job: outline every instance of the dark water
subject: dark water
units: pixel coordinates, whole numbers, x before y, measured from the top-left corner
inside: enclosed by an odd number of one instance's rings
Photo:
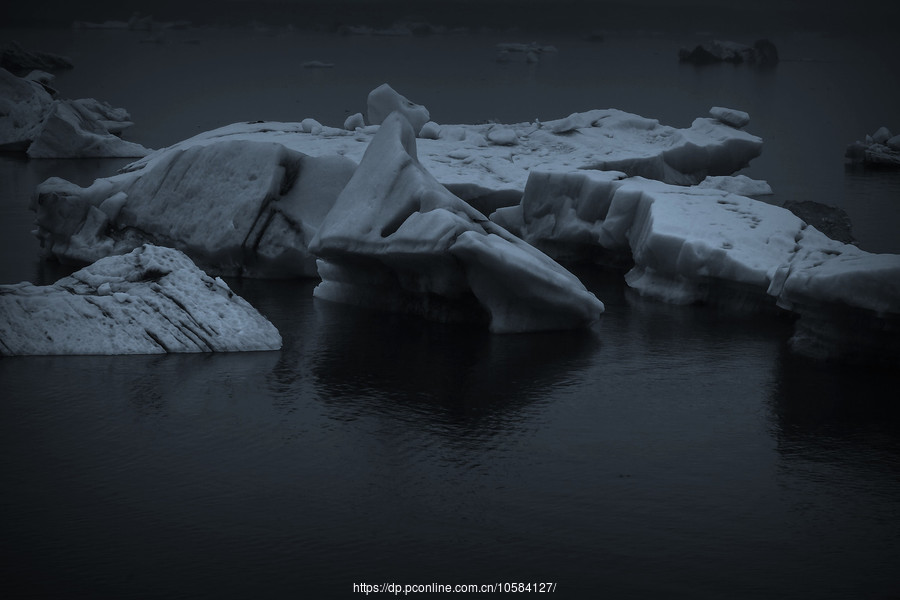
[[[900,590],[900,416],[897,374],[871,368],[830,366],[793,356],[786,346],[792,323],[776,317],[750,319],[707,307],[673,307],[639,299],[622,286],[620,273],[577,272],[608,306],[601,322],[588,332],[503,336],[313,301],[313,282],[232,280],[232,286],[277,324],[286,342],[281,352],[202,356],[17,358],[0,360],[0,585],[21,595],[60,597],[350,597],[354,582],[457,583],[551,581],[563,597],[654,598],[897,598]],[[682,127],[717,104],[747,110],[766,148],[746,173],[770,181],[781,199],[816,200],[848,210],[863,248],[898,252],[900,182],[894,174],[844,170],[843,146],[884,124],[897,130],[897,75],[886,58],[891,42],[797,34],[776,40],[784,60],[773,72],[726,66],[700,70],[677,64],[677,49],[698,36],[612,35],[599,45],[570,38],[537,40],[560,48],[537,65],[494,63],[494,43],[516,37],[363,38],[189,30],[158,44],[142,44],[127,32],[18,32],[21,43],[70,55],[78,67],[56,81],[67,97],[95,96],[129,108],[136,123],[128,138],[160,147],[204,129],[239,120],[316,118],[332,126],[364,107],[366,92],[384,81],[429,108],[439,123],[546,119],[590,108],[617,107]],[[120,167],[125,161],[25,161],[3,156],[0,160],[1,281],[53,281],[65,270],[37,260],[27,204],[33,185],[54,174],[85,184]],[[335,69],[310,71],[299,66],[308,59],[335,62]]]

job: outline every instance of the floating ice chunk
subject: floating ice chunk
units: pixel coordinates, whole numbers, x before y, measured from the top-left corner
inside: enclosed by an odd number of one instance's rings
[[[148,354],[174,352],[209,352],[277,350],[283,343],[277,329],[242,298],[213,281],[179,251],[147,245],[126,255],[105,258],[49,286],[40,287],[27,283],[0,286],[0,355],[81,354]]]
[[[110,132],[104,124],[105,120],[98,119],[91,106],[77,101],[55,101],[44,118],[42,124],[27,151],[28,156],[32,158],[126,157],[143,157],[152,152],[139,144],[123,140]]]
[[[381,124],[388,115],[395,111],[400,112],[410,123],[417,134],[430,119],[429,111],[423,106],[413,103],[397,92],[389,84],[383,84],[369,93],[367,103],[367,113],[369,123],[374,125]]]
[[[778,63],[779,59],[777,48],[770,40],[761,39],[756,41],[752,47],[728,40],[714,40],[698,45],[691,50],[685,48],[679,49],[679,59],[683,62],[688,62],[698,65],[706,65],[721,62],[727,62],[737,64],[745,62],[762,66],[772,66]]]
[[[900,255],[872,255],[829,238],[786,209],[722,191],[698,187],[678,187],[639,178],[619,179],[586,172],[531,172],[520,206],[503,209],[491,216],[497,223],[513,225],[524,239],[558,258],[629,259],[634,265],[625,278],[629,286],[644,295],[675,303],[710,301],[752,311],[773,310],[774,304],[802,315],[798,327],[804,344],[831,348],[830,354],[843,356],[851,350],[867,357],[881,349],[891,361],[900,358]],[[862,343],[853,323],[872,336],[872,344]]]
[[[86,189],[53,177],[39,186],[33,205],[44,254],[68,262],[91,262],[107,255],[125,253],[148,241],[180,248],[207,269],[223,274],[273,277],[316,276],[315,260],[305,248],[354,169],[354,161],[335,155],[312,158],[275,143],[228,139],[185,149],[172,148],[157,152],[138,170],[99,180]]]
[[[891,131],[885,127],[881,127],[873,135],[866,135],[864,142],[857,141],[847,147],[845,156],[849,161],[862,163],[877,167],[900,168],[900,136],[892,136]]]
[[[711,107],[709,112],[712,117],[723,123],[739,129],[747,125],[750,121],[750,117],[748,113],[739,110],[721,107]]]
[[[41,85],[15,76],[4,69],[0,69],[0,126],[0,150],[27,151],[31,158],[128,157],[145,157],[150,151],[141,145],[122,140],[116,135],[132,124],[126,110],[113,108],[109,104],[93,99],[65,100],[54,100]]]
[[[327,62],[316,60],[307,61],[302,64],[303,68],[312,69],[326,69],[334,67],[334,63]]]
[[[543,254],[492,223],[437,182],[417,161],[414,131],[400,112],[385,120],[358,167],[310,244],[310,250],[321,257],[318,270],[323,282],[314,290],[317,298],[418,314],[438,320],[484,322],[496,333],[582,327],[596,320],[604,307],[573,275]]]
[[[892,365],[900,364],[900,255],[867,253],[854,246],[832,240],[814,228],[808,226],[797,236],[797,246],[791,260],[779,266],[773,275],[768,293],[777,299],[778,305],[799,315],[791,342],[794,350],[817,358]]]

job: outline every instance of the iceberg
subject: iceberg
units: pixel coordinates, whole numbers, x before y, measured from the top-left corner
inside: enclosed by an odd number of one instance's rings
[[[314,290],[316,298],[414,314],[441,321],[472,321],[487,325],[492,332],[504,333],[585,327],[598,319],[604,308],[602,303],[573,275],[543,254],[496,225],[440,184],[417,159],[415,131],[403,114],[394,112],[382,124],[354,174],[323,221],[308,249],[319,257],[319,273],[323,281]]]
[[[41,84],[18,77],[4,69],[0,70],[0,150],[26,151],[30,158],[124,157],[132,158],[146,156],[151,151],[141,145],[123,140],[117,135],[132,124],[127,111],[94,99],[54,100]]]
[[[900,135],[894,136],[887,127],[880,127],[874,134],[865,136],[865,141],[856,141],[848,146],[844,156],[852,163],[859,163],[878,168],[900,168]]]
[[[829,355],[900,358],[900,255],[876,255],[831,239],[784,208],[717,189],[698,186],[680,187],[640,178],[625,178],[623,173],[535,171],[530,175],[521,204],[496,211],[490,218],[552,256],[567,260],[588,259],[632,266],[625,276],[626,283],[640,294],[669,302],[683,304],[702,302],[722,304],[751,312],[785,309],[799,316],[797,345],[804,353],[809,348],[830,348]],[[868,336],[869,343],[859,343],[860,331],[879,332]]]
[[[113,134],[131,125],[126,112],[121,119],[110,118],[116,116],[114,109],[93,99],[71,101],[55,101],[45,115],[26,153],[31,158],[78,158],[111,157],[130,158],[146,156],[151,151],[141,145],[124,140]]]
[[[799,234],[794,252],[788,261],[778,266],[771,278],[768,294],[776,298],[778,306],[799,315],[790,344],[797,352],[817,358],[896,366],[900,363],[900,255],[868,253],[852,245],[832,240],[813,227],[807,225]]]
[[[27,282],[0,286],[0,355],[98,354],[150,354],[184,352],[221,352],[279,350],[283,341],[276,328],[247,302],[233,293],[223,280],[206,275],[178,250],[145,245],[126,255],[105,258],[49,286],[35,286]]]
[[[105,256],[126,253],[145,243],[169,246],[182,250],[205,269],[218,274],[258,277],[316,276],[315,258],[307,252],[307,245],[357,165],[342,156],[309,157],[276,143],[228,139],[219,142],[157,152],[125,173],[98,180],[85,189],[56,177],[39,184],[32,206],[36,213],[37,233],[45,257],[53,257],[63,262],[89,263]]]
[[[706,65],[723,62],[737,64],[746,63],[764,66],[775,66],[779,60],[777,48],[770,40],[760,39],[750,46],[727,40],[714,40],[700,44],[691,49],[683,48],[679,50],[679,59],[683,62],[687,62],[697,65]]]
[[[134,162],[119,174],[82,188],[55,178],[40,185],[33,205],[44,255],[66,262],[87,263],[107,255],[126,252],[145,242],[176,246],[211,272],[259,277],[317,276],[314,259],[305,247],[381,126],[364,126],[358,113],[340,127],[328,127],[309,117],[297,123],[258,122],[233,124],[196,135]],[[550,169],[572,171],[620,169],[628,174],[655,177],[675,183],[697,183],[709,175],[723,176],[734,172],[760,153],[763,140],[711,118],[698,118],[688,130],[661,126],[657,121],[616,110],[594,110],[553,121],[503,125],[441,125],[429,120],[420,128],[416,151],[418,162],[456,196],[487,215],[498,208],[518,204],[531,170]],[[292,180],[299,173],[299,182],[308,182],[293,191]],[[289,165],[308,165],[298,171]]]
[[[0,68],[0,150],[9,151],[25,151],[38,134],[44,117],[54,102],[53,98],[39,83],[21,78],[14,75],[5,69]]]

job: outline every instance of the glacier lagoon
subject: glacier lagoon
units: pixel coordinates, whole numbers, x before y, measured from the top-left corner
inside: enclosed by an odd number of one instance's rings
[[[4,575],[11,585],[97,596],[291,593],[302,589],[339,596],[357,581],[449,582],[549,579],[575,594],[601,590],[618,597],[880,597],[896,590],[900,446],[896,375],[875,368],[828,365],[794,356],[786,346],[791,324],[777,318],[746,318],[701,306],[670,306],[642,299],[622,286],[620,274],[575,271],[608,309],[591,331],[502,336],[315,301],[310,281],[229,280],[229,285],[277,325],[285,340],[281,353],[223,356],[17,358],[0,361],[3,390]],[[725,65],[701,69],[676,63],[677,48],[695,37],[611,35],[600,45],[575,39],[541,39],[560,48],[537,63],[495,62],[496,45],[511,35],[409,39],[202,30],[179,32],[164,44],[140,44],[127,32],[33,32],[33,46],[70,55],[80,67],[56,81],[69,97],[97,97],[128,108],[136,123],[126,137],[154,149],[231,121],[316,119],[333,127],[361,109],[366,92],[386,80],[446,123],[555,119],[578,110],[615,107],[683,128],[713,105],[737,107],[752,115],[746,131],[764,138],[763,154],[741,173],[769,181],[779,199],[816,200],[847,209],[862,249],[898,253],[897,174],[843,169],[843,146],[883,124],[897,91],[879,45],[796,33],[779,42],[783,62],[770,72]],[[55,281],[61,267],[39,262],[27,202],[36,184],[53,174],[85,185],[127,163],[114,160],[28,161],[3,156],[3,283]],[[302,60],[334,62],[334,69],[303,70]]]

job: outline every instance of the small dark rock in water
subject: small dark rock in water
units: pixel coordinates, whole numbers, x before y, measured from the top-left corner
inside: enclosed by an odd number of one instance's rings
[[[692,50],[682,48],[679,52],[679,60],[697,65],[706,65],[724,62],[737,64],[744,63],[766,66],[773,66],[779,61],[777,49],[771,41],[764,39],[756,41],[753,46],[749,46],[729,41],[722,41],[716,40],[698,45]]]
[[[4,68],[16,75],[23,76],[34,70],[40,70],[50,72],[63,69],[70,69],[74,67],[69,59],[55,54],[29,51],[25,49],[15,41],[4,45],[0,54],[0,67]]]
[[[844,243],[855,244],[856,241],[852,234],[852,223],[847,213],[842,209],[811,201],[786,201],[783,207],[831,238]]]

